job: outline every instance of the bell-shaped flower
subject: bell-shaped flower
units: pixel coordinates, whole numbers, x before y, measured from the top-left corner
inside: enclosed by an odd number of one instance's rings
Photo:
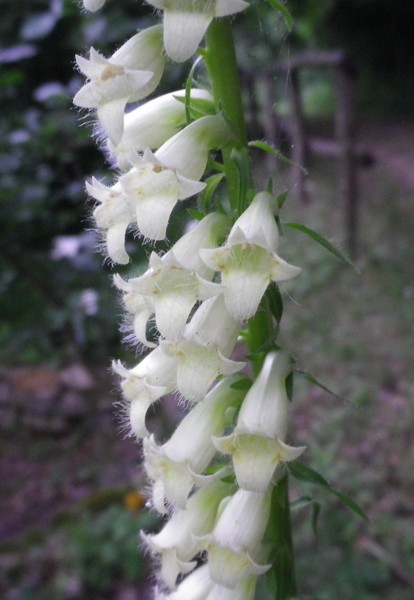
[[[158,346],[133,369],[128,369],[119,362],[113,362],[113,371],[122,377],[121,387],[125,401],[124,410],[127,417],[127,423],[132,434],[139,438],[147,436],[148,432],[145,423],[146,414],[151,404],[164,395],[172,392],[176,386],[176,360],[163,352]]]
[[[255,557],[259,550],[262,539],[266,529],[270,513],[271,490],[264,494],[258,494],[244,490],[239,490],[231,497],[225,499],[220,507],[218,519],[211,534],[207,536],[203,540],[208,553],[208,562],[211,579],[223,587],[234,588],[249,577],[261,575],[269,569],[270,565],[260,565],[255,562]]]
[[[100,9],[104,5],[106,0],[83,0],[83,4],[85,9],[91,12],[95,12]]]
[[[167,54],[174,61],[181,62],[190,58],[196,51],[213,18],[226,16],[243,10],[248,7],[248,3],[241,0],[147,0],[153,6],[164,11],[164,43]]]
[[[305,447],[291,447],[285,443],[288,420],[289,401],[287,396],[285,381],[291,369],[288,354],[281,352],[272,352],[267,355],[264,365],[258,377],[246,395],[238,416],[237,423],[233,433],[228,436],[214,440],[216,446],[221,452],[231,454],[238,484],[243,489],[261,493],[268,489],[279,463],[294,460],[304,451]]]
[[[210,463],[216,452],[212,437],[222,435],[226,426],[229,410],[232,414],[240,403],[244,393],[232,387],[239,377],[235,376],[226,378],[217,384],[207,395],[205,399],[192,408],[180,423],[168,441],[161,446],[157,445],[152,435],[144,441],[144,466],[149,477],[155,482],[161,482],[166,500],[171,504],[180,508],[185,508],[188,497],[194,485],[201,480],[196,476],[201,474]]]
[[[127,203],[125,202],[119,182],[112,186],[107,186],[93,177],[91,182],[86,182],[86,188],[89,195],[99,202],[98,206],[94,209],[93,214],[97,227],[103,234],[107,255],[113,262],[126,265],[129,261],[129,257],[125,249],[125,234],[131,222],[132,217]]]
[[[236,343],[240,330],[240,325],[226,310],[222,294],[203,302],[196,311],[191,320],[185,327],[183,338],[176,342],[162,341],[161,346],[168,355],[176,357],[177,361],[177,388],[184,398],[190,401],[197,402],[205,396],[210,386],[219,375],[229,375],[235,373],[244,367],[246,363],[234,361],[228,358]]]
[[[82,108],[97,109],[97,113],[100,124],[112,142],[117,145],[122,138],[124,119],[125,104],[137,101],[147,96],[155,90],[161,78],[164,67],[162,36],[162,26],[157,25],[146,29],[136,34],[122,46],[108,59],[91,47],[89,59],[80,56],[76,57],[77,64],[81,72],[88,78],[88,82],[78,91],[73,100],[74,104]]]
[[[148,271],[140,277],[128,280],[132,289],[140,294],[153,300],[154,309],[157,328],[165,339],[176,341],[182,334],[189,315],[196,302],[217,295],[221,290],[221,286],[202,279],[195,273],[182,268],[172,254],[168,253],[162,257],[153,252],[150,257]]]
[[[149,262],[149,268],[141,277],[131,278],[127,283],[117,278],[118,286],[128,292],[125,298],[129,298],[129,312],[136,308],[138,312],[134,318],[138,320],[140,331],[139,341],[146,343],[142,335],[145,331],[144,317],[149,318],[154,312],[158,330],[164,338],[175,341],[182,335],[190,313],[197,301],[203,300],[216,295],[221,292],[221,286],[208,280],[212,278],[213,272],[204,265],[199,257],[199,248],[214,246],[218,238],[222,237],[227,227],[227,220],[225,216],[218,213],[210,213],[191,230],[187,233],[162,257],[152,252]],[[147,304],[138,301],[139,296],[146,300]]]
[[[224,296],[227,309],[234,318],[242,322],[253,316],[256,312],[262,297],[271,281],[277,282],[289,279],[298,275],[301,269],[289,264],[277,255],[278,232],[272,209],[272,196],[266,192],[262,192],[256,195],[252,203],[233,225],[226,244],[221,248],[201,250],[200,254],[206,265],[215,270],[221,272],[221,280],[224,287]]]
[[[126,311],[132,318],[132,328],[134,338],[143,346],[151,348],[155,348],[157,344],[147,339],[147,325],[148,321],[155,312],[154,303],[152,298],[143,295],[135,291],[129,281],[124,281],[118,273],[113,278],[114,285],[120,290],[124,292],[123,297],[123,304]]]
[[[200,250],[205,249],[214,248],[220,240],[224,239],[227,234],[229,226],[229,220],[224,214],[211,212],[188,230],[173,246],[170,251],[176,261],[184,268],[197,274],[206,279],[211,279],[213,275],[212,270],[207,267],[200,257]]]
[[[231,135],[227,126],[221,116],[204,116],[190,124],[167,141],[154,154],[149,150],[145,151],[143,157],[138,156],[133,159],[134,167],[122,176],[119,181],[126,201],[132,213],[136,214],[136,222],[141,233],[146,239],[157,240],[164,239],[170,215],[177,201],[186,199],[200,192],[206,186],[200,180],[206,168],[209,150],[221,146],[229,140]]]
[[[115,158],[120,169],[126,171],[132,166],[130,158],[131,154],[144,151],[148,148],[154,151],[186,125],[186,109],[184,101],[185,89],[174,92],[163,95],[142,104],[124,115],[124,124],[122,138],[116,146],[108,139],[107,146],[110,154]],[[211,95],[208,91],[200,89],[192,89],[190,96],[190,106],[193,99],[206,105],[213,105]]]
[[[214,526],[218,508],[221,502],[232,490],[232,485],[221,481],[215,481],[199,490],[188,500],[186,509],[176,511],[158,534],[150,535],[144,533],[140,534],[147,546],[154,552],[161,555],[162,564],[161,573],[164,582],[172,589],[180,572],[186,574],[195,568],[196,562],[192,560],[202,548],[201,538],[210,533]]]

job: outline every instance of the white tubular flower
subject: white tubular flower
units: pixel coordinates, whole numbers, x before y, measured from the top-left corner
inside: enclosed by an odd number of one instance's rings
[[[77,93],[73,100],[74,104],[82,108],[96,109],[100,123],[113,144],[118,144],[122,138],[124,118],[124,110],[127,103],[137,101],[149,95],[157,86],[161,78],[164,67],[164,61],[162,48],[162,26],[154,26],[141,31],[129,40],[108,59],[91,47],[89,59],[76,55],[77,64],[80,70],[89,80]]]
[[[182,334],[189,315],[196,302],[217,295],[221,290],[221,286],[199,278],[197,274],[182,268],[172,254],[168,253],[161,258],[154,252],[150,255],[149,270],[140,277],[129,280],[131,289],[151,299],[153,303],[157,327],[163,337],[173,341],[177,340]]]
[[[153,6],[164,11],[164,43],[167,54],[173,61],[182,62],[190,58],[196,51],[213,18],[226,16],[243,10],[248,7],[248,3],[241,0],[147,0]]]
[[[147,149],[156,150],[164,143],[186,125],[185,103],[176,98],[184,99],[185,90],[180,90],[176,92],[169,93],[149,101],[134,109],[124,115],[124,121],[123,134],[119,144],[115,145],[109,139],[107,144],[110,154],[114,156],[120,169],[126,172],[131,166],[130,153],[142,152]],[[191,89],[191,98],[213,105],[211,95],[208,91],[199,89]]]
[[[86,189],[89,194],[100,203],[94,210],[93,214],[97,227],[104,232],[104,237],[108,256],[113,262],[126,265],[129,261],[129,257],[125,249],[125,235],[131,220],[131,215],[130,210],[123,197],[119,182],[110,187],[105,185],[93,177],[91,182],[86,182]]]
[[[145,424],[145,417],[150,405],[164,395],[172,392],[176,386],[176,361],[162,352],[160,348],[156,348],[149,354],[135,367],[127,370],[120,362],[113,362],[113,370],[122,377],[121,387],[126,402],[125,411],[128,417],[131,432],[138,438],[146,437],[149,433]]]
[[[158,446],[152,436],[144,440],[145,468],[149,477],[155,482],[157,490],[162,486],[166,500],[171,504],[179,508],[185,508],[188,496],[195,484],[201,482],[197,475],[202,473],[211,461],[216,451],[212,438],[223,433],[226,425],[228,411],[231,407],[235,409],[242,399],[243,393],[230,387],[239,379],[235,377],[229,377],[217,384],[208,394],[205,399],[198,404],[186,415],[168,441],[163,446]]]
[[[215,270],[221,272],[221,277],[224,288],[224,296],[227,309],[234,318],[242,322],[251,317],[255,314],[261,299],[270,281],[281,281],[296,277],[302,269],[291,265],[286,262],[276,254],[278,242],[278,232],[272,209],[272,196],[266,192],[262,192],[256,195],[252,203],[233,225],[226,244],[223,247],[211,250],[202,250],[200,254],[206,265]]]
[[[197,223],[175,243],[169,252],[182,267],[188,270],[196,273],[202,277],[208,279],[212,279],[213,273],[200,258],[200,249],[206,249],[215,247],[220,239],[224,238],[228,230],[229,222],[228,218],[224,215],[220,213],[210,213]]]
[[[270,512],[271,490],[264,494],[258,494],[243,490],[239,490],[230,498],[225,499],[220,507],[218,520],[211,535],[205,537],[204,541],[208,552],[208,562],[211,579],[221,586],[233,589],[249,577],[261,575],[267,571],[271,565],[260,565],[255,562],[254,558],[260,546],[269,518]]]
[[[101,8],[102,8],[105,3],[106,0],[83,0],[83,4],[85,9],[91,12],[95,12]]]
[[[156,344],[148,340],[146,333],[148,321],[155,311],[153,299],[142,295],[134,291],[133,287],[130,282],[124,281],[117,273],[113,279],[115,286],[124,292],[123,299],[123,304],[125,309],[132,317],[133,332],[138,342],[144,346],[151,348],[155,348]]]
[[[216,295],[221,292],[221,285],[207,280],[213,276],[213,272],[204,265],[199,257],[199,251],[201,247],[212,247],[217,243],[217,239],[223,236],[227,226],[227,218],[219,213],[211,213],[196,225],[191,231],[185,234],[162,258],[155,253],[151,253],[148,271],[141,276],[125,282],[118,278],[118,285],[128,292],[126,298],[135,298],[129,304],[129,311],[137,310],[136,318],[140,327],[138,340],[145,343],[141,333],[145,333],[143,318],[155,313],[157,327],[162,336],[168,340],[175,341],[182,335],[189,315],[196,302]],[[145,301],[138,301],[139,296]],[[201,277],[197,273],[199,269]]]
[[[161,555],[162,561],[161,574],[164,581],[169,587],[173,588],[179,573],[187,573],[194,569],[196,562],[192,560],[203,547],[200,538],[210,533],[213,529],[218,508],[221,502],[231,489],[231,485],[216,480],[208,486],[201,488],[189,499],[185,510],[177,510],[159,533],[154,535],[141,534],[144,541],[152,551]]]
[[[240,410],[235,430],[231,435],[213,441],[220,452],[232,454],[233,462],[238,484],[242,489],[258,492],[264,492],[269,486],[279,463],[294,460],[304,451],[305,447],[291,447],[285,443],[288,420],[289,401],[286,392],[285,380],[290,371],[289,357],[286,353],[278,352],[268,353],[263,367],[258,377],[248,392]]]
[[[133,161],[135,166],[121,177],[119,181],[126,201],[132,213],[136,215],[136,222],[141,233],[146,239],[157,240],[164,239],[170,215],[177,201],[186,199],[200,192],[206,185],[199,181],[206,168],[209,149],[221,146],[229,140],[230,132],[222,117],[214,115],[202,117],[190,124],[160,147],[154,155],[149,149],[145,151],[143,157],[135,157]]]
[[[202,399],[215,379],[220,375],[229,375],[235,373],[244,367],[246,363],[233,361],[227,358],[235,346],[240,330],[240,324],[233,319],[226,309],[222,294],[204,301],[194,314],[184,331],[183,339],[176,342],[162,341],[161,346],[168,354],[177,358],[177,389],[187,400],[196,402]]]
[[[162,593],[155,589],[155,600],[206,600],[211,597],[207,595],[213,587],[215,583],[210,578],[208,566],[205,565],[198,568],[188,575],[177,587],[174,591],[168,594]]]

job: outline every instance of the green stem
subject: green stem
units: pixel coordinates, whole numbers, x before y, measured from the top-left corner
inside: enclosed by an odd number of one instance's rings
[[[295,597],[297,591],[296,584],[294,560],[294,551],[292,539],[290,514],[288,476],[286,473],[275,487],[273,491],[272,500],[272,507],[271,518],[268,533],[273,548],[270,558],[272,560],[273,570],[267,574],[272,590],[276,590],[274,596],[275,600],[289,600]]]
[[[244,171],[242,174],[233,148],[224,148],[222,153],[230,203],[236,217],[246,208],[246,188],[242,180],[251,182],[251,175],[247,157],[248,140],[241,97],[241,90],[231,26],[229,18],[213,19],[206,36],[207,45],[204,56],[211,83],[217,111],[222,113],[229,124],[237,140],[236,145],[246,160],[241,160],[239,164],[243,164]]]
[[[248,190],[253,188],[251,171],[248,156],[248,141],[241,96],[241,92],[230,19],[214,19],[209,28],[206,36],[207,46],[203,54],[210,79],[217,112],[222,113],[232,130],[236,140],[233,148],[224,148],[222,152],[228,192],[231,206],[236,218],[248,207]],[[287,475],[280,480],[273,493],[272,500],[272,513],[269,531],[272,546],[271,557],[274,567],[268,576],[276,591],[275,600],[289,600],[294,596],[296,589],[294,570],[294,558],[290,524],[290,513],[288,493],[288,480]],[[249,352],[253,355],[252,364],[255,376],[260,370],[272,336],[273,322],[268,302],[264,299],[256,315],[249,321],[247,341]]]

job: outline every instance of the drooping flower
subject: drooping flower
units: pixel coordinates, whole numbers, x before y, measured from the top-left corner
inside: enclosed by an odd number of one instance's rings
[[[266,572],[272,565],[260,565],[254,560],[258,551],[269,519],[270,511],[271,489],[263,495],[244,490],[239,490],[231,497],[225,499],[219,509],[219,516],[211,534],[206,536],[203,540],[208,553],[208,564],[212,580],[222,586],[232,589],[251,576],[257,576]]]
[[[304,447],[291,447],[285,443],[287,429],[289,402],[286,391],[285,380],[291,369],[288,354],[281,352],[272,352],[267,355],[264,365],[258,377],[246,395],[238,416],[237,423],[233,433],[228,436],[215,440],[215,445],[221,452],[231,454],[238,484],[243,489],[261,493],[268,489],[277,467],[280,463],[296,459],[305,449]]]
[[[137,101],[149,95],[157,86],[161,78],[164,67],[164,61],[162,49],[162,27],[158,25],[146,29],[136,34],[107,59],[93,48],[90,49],[89,59],[80,56],[76,57],[77,64],[81,72],[88,78],[88,82],[78,91],[73,100],[74,104],[82,108],[97,109],[98,120],[113,144],[118,144],[122,138],[124,119],[125,104]]]
[[[160,498],[162,485],[163,495],[171,505],[181,508],[185,508],[188,496],[195,484],[200,482],[198,475],[202,473],[211,461],[216,451],[212,437],[221,435],[225,429],[229,408],[235,410],[242,398],[243,393],[231,386],[238,380],[238,376],[226,378],[220,382],[207,394],[206,398],[195,406],[183,419],[167,442],[161,446],[157,445],[152,435],[144,440],[144,465],[147,473],[157,489],[157,497]]]
[[[185,327],[183,338],[176,342],[162,341],[161,346],[165,352],[177,358],[177,390],[189,401],[197,402],[205,396],[210,386],[219,375],[229,375],[235,373],[244,367],[246,363],[234,361],[228,358],[236,343],[240,330],[240,324],[230,316],[224,304],[223,295],[221,294],[203,302],[194,314],[191,320]]]
[[[180,90],[157,97],[143,104],[124,115],[124,123],[122,139],[116,146],[109,139],[107,145],[110,153],[116,160],[120,169],[126,172],[131,166],[130,153],[142,152],[147,149],[156,150],[164,143],[186,125],[186,109],[184,101],[185,90]],[[192,99],[203,103],[205,108],[212,103],[212,97],[208,91],[196,88],[191,90],[190,99],[190,106]]]
[[[216,518],[217,511],[221,501],[232,491],[232,485],[217,480],[195,492],[188,501],[187,506],[184,510],[180,509],[174,512],[170,519],[159,533],[154,535],[141,534],[144,541],[153,552],[160,554],[162,559],[161,574],[164,581],[170,588],[174,587],[177,577],[181,573],[185,574],[195,569],[196,563],[193,559],[202,548],[201,538],[212,532]]]
[[[128,281],[124,281],[120,275],[116,274],[113,279],[115,286],[124,292],[123,297],[123,304],[125,309],[132,319],[132,325],[133,335],[136,340],[145,347],[153,348],[157,347],[155,343],[147,339],[147,325],[148,321],[155,312],[154,303],[152,298],[141,294],[135,291]]]
[[[211,268],[221,272],[221,280],[224,287],[224,296],[227,309],[234,318],[241,322],[253,316],[256,312],[261,299],[271,281],[282,281],[297,276],[301,269],[289,264],[277,255],[278,232],[272,209],[272,196],[266,192],[261,192],[255,196],[254,200],[242,215],[237,219],[232,228],[227,241],[223,247],[210,250],[201,250],[200,254],[205,263]]]
[[[172,357],[168,356],[157,347],[132,369],[128,369],[119,362],[113,362],[113,371],[122,377],[121,387],[125,401],[124,411],[127,416],[131,432],[139,439],[149,434],[145,423],[146,414],[150,406],[163,395],[170,393],[176,388],[176,360]]]
[[[184,235],[162,258],[153,252],[150,257],[148,270],[140,277],[132,278],[125,282],[117,278],[118,286],[128,292],[127,297],[138,299],[141,295],[147,302],[129,302],[130,313],[135,307],[136,311],[134,319],[138,319],[139,331],[139,341],[145,343],[141,333],[145,333],[143,319],[148,318],[154,313],[158,330],[163,337],[172,341],[179,339],[182,334],[190,313],[196,302],[217,295],[221,290],[221,286],[208,280],[212,278],[213,272],[204,265],[199,257],[200,247],[211,247],[215,245],[217,238],[222,237],[227,226],[227,220],[225,216],[218,213],[210,213],[189,232]]]
[[[145,151],[143,156],[133,159],[134,167],[120,178],[119,182],[126,202],[132,213],[136,215],[136,222],[143,237],[153,240],[164,239],[170,215],[177,201],[186,199],[200,192],[206,186],[200,180],[206,168],[209,150],[221,146],[229,140],[230,132],[223,118],[215,115],[202,117],[190,124],[163,144],[154,154],[149,150]]]
[[[173,61],[182,62],[190,58],[196,51],[213,18],[226,16],[243,10],[248,7],[248,3],[241,0],[147,0],[155,7],[164,11],[164,43],[167,54]]]
[[[107,254],[113,262],[126,265],[129,261],[129,257],[125,249],[125,234],[132,220],[130,209],[123,197],[122,191],[119,182],[111,186],[106,186],[93,176],[91,181],[86,183],[86,189],[90,196],[99,202],[98,206],[94,209],[93,214],[97,227],[102,232],[106,247]]]

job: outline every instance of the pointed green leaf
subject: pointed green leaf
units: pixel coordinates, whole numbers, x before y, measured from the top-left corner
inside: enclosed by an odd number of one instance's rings
[[[340,260],[349,266],[353,268],[358,272],[359,272],[355,265],[340,251],[334,246],[325,238],[320,234],[313,230],[301,224],[293,222],[284,223],[283,225],[297,230],[307,235],[326,249],[334,255]]]
[[[288,194],[288,190],[287,190],[283,192],[277,197],[277,203],[280,210],[283,206],[287,198]]]
[[[337,394],[316,378],[311,374],[305,371],[299,369],[295,369],[295,373],[296,373],[301,376],[308,381],[313,384],[316,385],[329,394],[338,399],[345,402],[345,398]]]
[[[344,504],[354,512],[361,518],[369,522],[369,517],[356,501],[355,501],[349,496],[343,493],[338,491],[331,487],[329,487],[329,491],[334,495]]]
[[[293,371],[287,375],[287,376],[285,380],[285,385],[287,396],[290,402],[291,400],[292,402],[293,394]]]
[[[278,323],[280,322],[282,317],[283,311],[283,302],[278,285],[275,283],[271,283],[268,287],[266,291],[266,296],[271,314],[273,315]]]
[[[334,495],[343,503],[360,517],[365,520],[370,521],[364,510],[351,498],[345,494],[334,489],[328,483],[318,472],[298,461],[293,461],[288,464],[288,468],[293,477],[299,480],[317,485]]]
[[[211,199],[224,176],[224,173],[218,173],[208,177],[205,181],[206,186],[200,195],[199,199],[200,203],[200,206],[204,208],[207,214],[209,212]]]
[[[289,159],[283,155],[280,151],[276,149],[272,146],[265,142],[261,141],[252,141],[247,144],[251,147],[257,148],[273,156],[278,160],[288,165],[288,166],[292,166],[301,170],[304,174],[308,174],[307,170],[302,166]]]
[[[268,3],[283,16],[284,19],[289,30],[291,30],[292,29],[293,21],[291,14],[289,12],[282,3],[277,0],[267,0]]]
[[[201,211],[197,211],[193,209],[189,208],[185,211],[195,220],[200,221],[204,218],[205,215]]]
[[[321,486],[325,488],[329,488],[328,482],[316,471],[300,462],[296,460],[289,463],[288,466],[292,476],[299,480]]]
[[[248,391],[252,385],[252,381],[246,377],[239,380],[230,385],[230,388],[241,391]]]

